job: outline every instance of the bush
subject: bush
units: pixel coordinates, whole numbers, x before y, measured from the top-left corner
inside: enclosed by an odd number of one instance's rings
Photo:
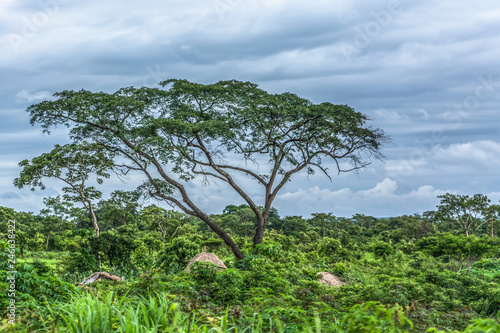
[[[347,266],[343,263],[336,263],[334,266],[333,270],[334,274],[338,275],[340,277],[344,277],[348,271],[348,270]]]
[[[220,271],[216,275],[216,282],[219,288],[216,294],[218,301],[223,305],[230,304],[228,305],[241,304],[243,301],[242,297],[244,293],[244,281],[242,273],[237,269],[228,269]]]
[[[381,241],[378,242],[372,245],[372,250],[376,257],[383,258],[384,258],[388,256],[394,252],[394,249],[391,244]]]
[[[324,237],[318,247],[318,252],[320,255],[329,257],[334,255],[341,246],[341,244],[339,240],[327,237]]]
[[[50,267],[44,262],[37,258],[31,265],[35,268],[39,276],[40,275],[50,272]]]
[[[176,273],[183,270],[187,265],[186,261],[191,259],[200,252],[200,248],[198,244],[192,242],[182,237],[174,238],[171,243],[167,244],[158,254],[158,261],[157,266],[163,271],[168,274]]]

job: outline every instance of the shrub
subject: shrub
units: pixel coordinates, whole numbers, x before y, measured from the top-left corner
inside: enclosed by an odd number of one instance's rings
[[[176,273],[183,270],[187,265],[187,260],[191,259],[200,252],[199,245],[181,237],[177,238],[174,238],[171,243],[167,244],[158,254],[158,267],[167,274],[172,273]]]
[[[218,295],[224,304],[237,304],[242,302],[241,296],[243,295],[244,289],[244,281],[243,274],[239,270],[235,269],[227,269],[222,271],[217,274],[216,279],[217,283],[220,288]]]
[[[318,247],[318,253],[323,256],[333,256],[336,252],[341,246],[341,244],[339,240],[327,237],[324,237]]]
[[[348,270],[347,266],[343,263],[337,263],[334,265],[333,272],[340,277],[344,277],[348,271]]]
[[[384,258],[388,256],[394,252],[394,249],[391,244],[381,241],[378,242],[372,245],[372,249],[374,254],[378,257],[382,257]]]

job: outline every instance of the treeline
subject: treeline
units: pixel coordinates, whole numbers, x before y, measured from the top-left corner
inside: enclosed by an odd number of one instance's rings
[[[500,229],[500,212],[499,205],[491,204],[486,196],[478,194],[471,197],[449,194],[440,197],[442,202],[435,211],[427,211],[422,214],[406,215],[387,218],[378,218],[361,214],[356,214],[349,218],[336,216],[331,213],[313,213],[309,219],[298,216],[289,216],[281,217],[275,208],[271,208],[266,227],[286,236],[293,236],[305,242],[326,237],[336,239],[345,244],[354,239],[360,243],[372,238],[391,243],[415,242],[423,238],[446,232],[452,235],[499,237]],[[92,229],[91,217],[87,209],[78,207],[58,196],[43,199],[46,207],[37,214],[26,212],[17,212],[10,208],[0,206],[0,233],[6,236],[8,220],[16,220],[16,242],[23,254],[24,250],[39,251],[59,251],[74,250],[79,247],[77,239],[83,230]],[[109,199],[99,201],[95,206],[95,213],[103,238],[125,229],[132,233],[147,234],[153,239],[164,243],[177,236],[194,233],[209,234],[216,237],[206,224],[190,215],[154,205],[141,205],[136,192],[114,191]],[[228,205],[221,214],[214,214],[209,217],[230,235],[236,237],[253,237],[256,223],[256,216],[248,205]]]
[[[16,244],[22,258],[27,251],[51,251],[72,253],[62,269],[68,272],[89,272],[99,269],[103,264],[113,269],[146,270],[151,267],[167,267],[176,271],[182,270],[185,260],[205,246],[226,257],[231,257],[231,253],[224,243],[204,222],[184,213],[152,205],[141,205],[136,192],[114,191],[109,199],[99,201],[94,209],[101,232],[99,237],[94,237],[92,222],[87,210],[65,201],[60,196],[44,199],[46,207],[38,214],[19,212],[0,206],[0,234],[7,241],[7,221],[16,220]],[[310,260],[314,261],[318,255],[325,257],[327,262],[359,259],[367,250],[379,255],[387,255],[399,250],[409,255],[419,251],[435,257],[445,257],[455,262],[457,270],[468,267],[481,258],[496,257],[498,253],[498,239],[500,220],[498,216],[498,205],[490,205],[487,196],[477,195],[471,197],[445,194],[436,210],[418,214],[386,218],[377,218],[357,213],[349,218],[336,216],[331,213],[313,213],[311,217],[291,216],[281,217],[275,207],[270,210],[265,236],[270,238],[258,247],[259,251],[273,244],[284,250],[293,249],[306,255],[312,252]],[[256,223],[255,215],[248,205],[229,205],[219,214],[211,215],[211,219],[224,229],[235,240],[236,244],[248,253],[255,250],[251,241]],[[181,255],[173,255],[180,260],[170,258],[180,247],[185,252]],[[39,269],[49,270],[41,263]]]

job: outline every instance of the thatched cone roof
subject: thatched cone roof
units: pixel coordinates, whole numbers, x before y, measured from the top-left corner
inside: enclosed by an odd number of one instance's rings
[[[227,268],[223,262],[214,254],[212,253],[206,252],[206,247],[204,247],[203,252],[198,254],[190,260],[185,260],[190,263],[188,265],[185,269],[185,271],[189,273],[191,264],[197,261],[205,262],[209,262],[215,265],[220,269],[225,269]]]
[[[120,277],[104,272],[95,272],[88,277],[84,279],[84,281],[80,285],[84,285],[92,283],[96,281],[106,280],[117,281],[123,281],[125,277]]]
[[[340,278],[333,274],[328,272],[321,272],[319,273],[318,274],[318,281],[323,284],[334,287],[339,287],[345,283],[340,280]]]

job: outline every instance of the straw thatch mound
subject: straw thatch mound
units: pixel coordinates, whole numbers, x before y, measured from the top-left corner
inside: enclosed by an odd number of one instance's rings
[[[340,280],[340,278],[335,275],[328,272],[321,272],[319,273],[318,274],[318,281],[323,284],[334,287],[339,287],[345,283]]]
[[[197,261],[204,262],[208,262],[213,264],[218,267],[218,270],[225,269],[227,268],[223,262],[214,254],[212,253],[206,252],[206,247],[204,247],[203,252],[199,254],[198,254],[190,260],[185,260],[190,263],[188,265],[185,269],[185,271],[189,273],[191,264]]]
[[[79,285],[86,285],[92,283],[96,281],[106,280],[117,281],[123,281],[125,277],[120,277],[104,272],[95,272],[88,277],[84,279],[84,281]]]

